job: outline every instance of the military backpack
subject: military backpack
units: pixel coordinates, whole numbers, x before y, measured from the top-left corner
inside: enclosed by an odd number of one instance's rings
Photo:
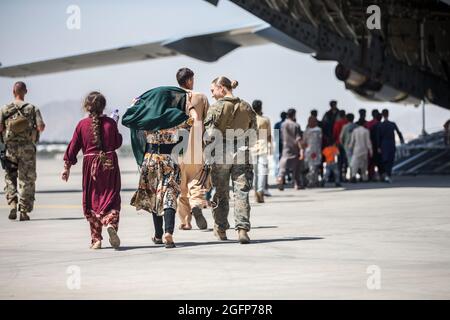
[[[9,105],[7,109],[4,113],[4,118],[6,135],[5,140],[9,140],[12,138],[14,141],[14,137],[21,137],[22,141],[25,137],[27,141],[28,140],[35,142],[35,137],[34,131],[36,131],[36,126],[35,111],[33,106],[32,112],[24,112],[25,107],[29,106],[29,104],[25,103],[22,105],[18,105],[14,103]]]

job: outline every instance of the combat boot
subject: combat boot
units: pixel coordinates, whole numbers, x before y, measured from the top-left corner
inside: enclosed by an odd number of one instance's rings
[[[30,219],[30,218],[26,212],[21,212],[20,215],[20,221],[29,221]]]
[[[8,217],[11,220],[16,220],[17,216],[17,210],[16,206],[12,206],[10,210],[10,213]]]
[[[223,241],[227,240],[226,231],[222,230],[219,230],[215,225],[214,228],[214,234],[219,240]]]
[[[192,208],[192,214],[194,217],[197,225],[199,229],[203,230],[207,229],[207,222],[202,212],[201,208],[196,206],[197,207]]]
[[[240,243],[242,244],[246,244],[250,243],[250,238],[249,238],[247,230],[243,229],[239,229],[238,232],[238,238]]]

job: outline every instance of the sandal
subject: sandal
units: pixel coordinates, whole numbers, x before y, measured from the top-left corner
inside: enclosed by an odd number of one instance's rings
[[[172,235],[168,233],[166,233],[165,237],[164,235],[165,244],[165,248],[174,248],[176,247],[174,242],[173,241]]]
[[[190,227],[185,224],[180,224],[179,229],[180,230],[191,230],[192,228],[192,226],[190,226]]]
[[[163,244],[163,243],[162,239],[159,239],[155,237],[152,237],[152,240],[154,244]]]
[[[277,186],[280,191],[284,191],[284,180],[281,178],[277,178]]]
[[[98,241],[92,242],[90,248],[91,249],[96,250],[101,249],[101,242],[99,239]]]

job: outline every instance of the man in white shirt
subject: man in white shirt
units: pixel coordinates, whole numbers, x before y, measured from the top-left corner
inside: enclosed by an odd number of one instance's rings
[[[365,128],[362,124],[358,124],[358,125],[353,131],[351,135],[350,144],[349,144],[352,151],[351,166],[351,181],[356,183],[356,175],[360,170],[363,182],[368,180],[368,157],[371,157],[373,153],[369,130]]]

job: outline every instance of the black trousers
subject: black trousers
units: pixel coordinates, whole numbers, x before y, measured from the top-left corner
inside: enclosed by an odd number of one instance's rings
[[[340,177],[340,181],[346,181],[346,174],[348,166],[348,162],[346,153],[344,148],[340,143],[339,146],[338,165]]]
[[[392,171],[394,163],[394,160],[383,160],[382,167],[383,167],[383,171],[389,178],[392,174]]]
[[[175,225],[175,210],[171,208],[169,208],[164,210],[164,215],[162,216],[158,216],[158,215],[154,213],[152,214],[153,218],[154,225],[155,231],[155,238],[160,239],[163,237],[164,232],[171,234],[173,234]],[[163,227],[163,221],[164,223],[164,230]]]

